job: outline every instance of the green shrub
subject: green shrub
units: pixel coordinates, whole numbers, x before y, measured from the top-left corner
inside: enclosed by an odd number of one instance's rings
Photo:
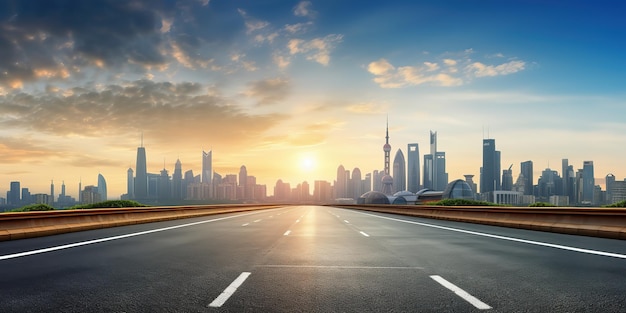
[[[556,207],[556,205],[550,203],[542,202],[535,202],[537,203],[530,204],[529,207]]]
[[[40,211],[48,211],[55,210],[54,208],[46,204],[33,204],[29,205],[11,210],[10,212],[21,212]]]
[[[610,207],[619,208],[617,207],[621,208],[626,207],[626,200],[622,200],[624,201],[617,202],[609,205],[603,206],[606,207]]]
[[[438,201],[429,203],[430,205],[447,206],[497,206],[497,204],[489,202],[465,199],[445,199]]]
[[[108,208],[114,208],[137,207],[147,207],[147,205],[142,204],[138,202],[130,200],[111,200],[90,204],[82,204],[67,208],[71,210],[84,209]]]

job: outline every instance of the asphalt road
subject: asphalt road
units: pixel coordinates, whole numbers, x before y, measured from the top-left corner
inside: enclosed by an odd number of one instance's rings
[[[555,234],[416,218],[327,207],[299,206],[253,212],[121,227],[0,243],[0,312],[480,312],[626,312],[626,241]]]

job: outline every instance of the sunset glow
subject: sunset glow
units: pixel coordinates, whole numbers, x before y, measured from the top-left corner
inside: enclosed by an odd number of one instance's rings
[[[393,155],[399,148],[406,152],[408,143],[420,143],[420,159],[428,150],[429,131],[438,131],[438,151],[445,151],[450,181],[471,173],[479,179],[483,138],[494,138],[502,155],[502,167],[511,165],[516,179],[522,161],[533,160],[536,177],[547,167],[560,171],[560,161],[566,157],[575,168],[582,168],[583,161],[593,160],[598,185],[609,172],[621,180],[626,177],[626,121],[626,62],[624,4],[618,1],[580,2],[569,4],[517,1],[278,1],[268,4],[261,1],[93,1],[75,8],[48,1],[21,1],[0,3],[0,43],[3,53],[0,62],[0,191],[7,191],[11,181],[19,181],[33,193],[48,193],[53,179],[58,192],[64,180],[68,194],[78,197],[78,186],[94,185],[100,172],[107,180],[110,199],[126,193],[128,168],[135,168],[137,146],[146,147],[148,173],[158,173],[165,168],[171,176],[178,158],[184,170],[200,175],[202,150],[213,151],[213,170],[221,175],[237,174],[242,164],[271,195],[278,178],[294,185],[317,180],[335,181],[339,164],[366,174],[383,168],[383,147],[387,118]]]

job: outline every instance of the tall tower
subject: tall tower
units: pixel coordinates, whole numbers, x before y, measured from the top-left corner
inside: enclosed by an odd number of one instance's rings
[[[101,202],[102,201],[106,201],[107,199],[107,188],[106,181],[103,175],[102,174],[98,174],[98,192],[100,195]]]
[[[391,195],[393,192],[393,179],[390,174],[390,155],[391,147],[389,143],[388,124],[387,120],[386,133],[386,142],[383,147],[384,153],[384,174],[382,178],[382,192],[387,195]]]
[[[483,139],[483,164],[481,172],[480,185],[480,193],[485,193],[500,190],[500,152],[496,151],[495,144],[495,139]]]
[[[407,190],[415,193],[420,190],[420,172],[419,151],[419,147],[417,143],[408,144],[407,151],[408,164],[407,173],[408,182],[407,185]]]
[[[182,185],[182,165],[181,160],[177,159],[172,177],[172,197],[177,200],[182,200],[183,198]]]
[[[134,194],[136,199],[144,200],[148,198],[148,179],[147,170],[146,151],[143,145],[143,133],[141,139],[141,145],[137,148],[136,169],[136,173],[134,184]]]
[[[429,173],[432,180],[431,181],[431,189],[433,190],[437,190],[438,185],[437,164],[437,132],[428,131],[430,132],[430,153],[432,157],[432,163],[430,169],[431,173]]]
[[[347,198],[348,196],[348,178],[346,174],[346,171],[343,165],[340,165],[337,170],[337,175],[335,183],[335,194],[336,198]]]
[[[533,171],[533,162],[529,160],[530,161],[521,162],[520,167],[520,175],[523,175],[524,179],[524,194],[527,195],[532,195],[534,194],[534,190],[533,186],[534,184]]]
[[[213,183],[212,182],[213,173],[212,164],[212,149],[208,152],[203,151],[202,158],[202,183],[209,184]]]
[[[393,186],[395,192],[402,191],[406,190],[406,164],[403,152],[399,148],[394,158],[393,167]]]
[[[583,161],[582,184],[582,197],[581,202],[588,204],[595,204],[594,193],[595,182],[594,175],[594,168],[593,161]]]
[[[242,190],[241,199],[246,199],[247,201],[249,192],[247,189],[247,185],[248,180],[247,169],[245,165],[240,166],[239,177],[239,186]]]
[[[48,203],[52,206],[54,206],[54,183],[52,179],[51,182],[51,190],[49,202],[51,203]]]
[[[134,191],[134,172],[132,168],[129,168],[127,171],[127,194],[129,199],[133,199],[135,198]]]

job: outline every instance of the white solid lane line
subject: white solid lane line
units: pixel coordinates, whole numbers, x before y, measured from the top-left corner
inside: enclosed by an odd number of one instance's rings
[[[126,238],[148,234],[180,228],[224,220],[255,214],[259,214],[261,212],[251,212],[253,213],[248,213],[225,217],[202,221],[184,224],[162,228],[121,235],[92,240],[57,246],[35,250],[27,251],[24,252],[6,255],[0,255],[0,260],[3,260],[32,255],[49,252],[76,247],[109,241]]]
[[[474,235],[510,241],[540,246],[548,247],[565,250],[595,255],[613,257],[622,259],[626,259],[626,254],[623,254],[601,251],[574,247],[542,242],[511,237],[496,235],[474,231],[465,230],[461,229],[431,224],[412,221],[405,220],[397,218],[393,218],[355,211],[357,213],[374,217],[401,222],[434,228],[445,230]]]
[[[285,232],[284,235],[285,236],[287,236],[292,232],[289,230]]]
[[[236,291],[239,286],[241,286],[251,273],[249,272],[242,272],[217,298],[207,306],[210,307],[221,307]]]
[[[483,310],[491,309],[492,307],[483,302],[455,285],[446,280],[440,276],[436,275],[431,275],[430,278],[431,278],[446,288],[452,291],[457,295],[471,304],[478,309]]]
[[[370,237],[368,234],[362,231],[360,231],[360,234],[366,237]]]

